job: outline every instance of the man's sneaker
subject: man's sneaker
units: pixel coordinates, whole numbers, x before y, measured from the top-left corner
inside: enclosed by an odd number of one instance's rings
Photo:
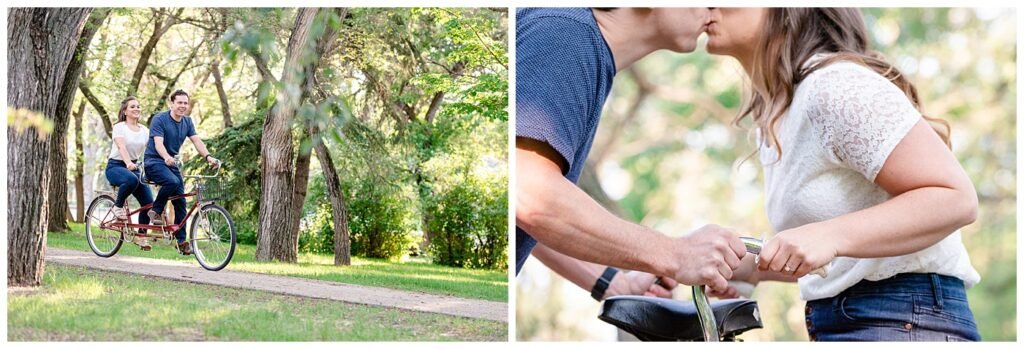
[[[165,222],[162,216],[162,214],[159,214],[151,210],[151,211],[147,212],[150,219],[150,224],[160,226],[165,225]]]
[[[192,254],[192,250],[188,241],[184,241],[182,242],[177,244],[177,248],[178,248],[180,254],[185,255],[190,255]]]

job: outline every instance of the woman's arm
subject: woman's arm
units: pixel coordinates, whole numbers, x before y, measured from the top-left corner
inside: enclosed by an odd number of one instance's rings
[[[128,169],[133,171],[138,167],[132,160],[126,148],[125,141],[123,137],[115,137],[114,142],[123,161]]]
[[[904,255],[920,251],[942,240],[957,229],[973,222],[977,215],[978,200],[972,183],[952,153],[924,120],[919,120],[890,154],[875,179],[875,183],[894,197],[878,205],[831,219],[780,232],[765,245],[759,266],[760,270],[783,271],[786,266],[797,267],[794,276],[801,276],[826,264],[836,257],[874,258]]]

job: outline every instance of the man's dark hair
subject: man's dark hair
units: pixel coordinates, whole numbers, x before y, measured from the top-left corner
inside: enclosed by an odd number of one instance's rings
[[[176,97],[182,95],[186,96],[185,97],[190,99],[190,97],[188,93],[180,89],[175,91],[169,96],[169,101],[174,102]]]

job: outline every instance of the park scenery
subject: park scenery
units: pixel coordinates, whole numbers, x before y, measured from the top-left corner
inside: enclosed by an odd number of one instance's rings
[[[741,235],[759,238],[773,234],[765,208],[764,171],[758,158],[749,118],[740,128],[732,125],[744,102],[745,72],[735,58],[711,55],[706,50],[707,34],[702,34],[693,53],[656,52],[616,74],[579,187],[618,216],[676,237],[709,223],[735,228]],[[952,150],[973,183],[979,198],[978,218],[962,230],[963,242],[982,280],[966,292],[983,341],[1017,341],[1017,172],[1016,37],[1018,20],[1014,9],[932,8],[879,9],[866,7],[863,11],[871,46],[899,69],[918,89],[923,111],[949,121],[952,131]],[[603,308],[589,294],[531,257],[516,279],[516,336],[518,340],[631,340],[630,336],[598,318]],[[808,341],[805,308],[797,284],[764,281],[753,290],[763,327],[741,334],[741,339],[752,341]],[[674,293],[677,299],[690,299],[690,287],[679,287]]]
[[[8,341],[507,341],[508,303],[508,110],[507,9],[501,8],[9,8],[8,17],[7,143]],[[126,178],[134,190],[121,205],[111,178]],[[139,212],[167,191],[167,206]],[[186,194],[183,212],[173,208],[176,194]],[[141,129],[149,129],[137,144],[131,139]],[[124,176],[112,177],[113,166]]]

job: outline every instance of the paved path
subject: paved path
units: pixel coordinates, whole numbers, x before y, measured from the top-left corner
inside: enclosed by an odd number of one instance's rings
[[[45,258],[47,263],[51,263],[156,277],[180,281],[256,290],[288,295],[332,300],[434,313],[504,322],[508,321],[508,303],[468,299],[424,293],[301,278],[226,270],[215,272],[208,271],[196,265],[174,261],[126,256],[116,256],[109,258],[101,258],[90,252],[53,248],[47,248]]]

